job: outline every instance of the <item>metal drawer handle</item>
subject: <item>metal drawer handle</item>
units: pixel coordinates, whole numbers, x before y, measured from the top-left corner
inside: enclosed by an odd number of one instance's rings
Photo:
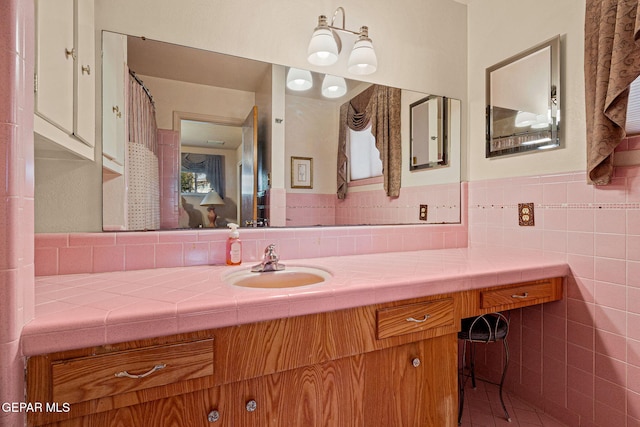
[[[510,297],[514,298],[523,299],[528,297],[529,296],[528,292],[524,292],[523,294],[514,294]]]
[[[415,319],[414,317],[410,317],[405,320],[409,322],[422,323],[426,321],[431,317],[429,314],[425,314],[423,318],[421,319]]]
[[[157,365],[156,365],[151,369],[147,372],[139,375],[134,375],[130,374],[126,371],[119,372],[115,374],[116,377],[121,378],[125,377],[129,378],[138,379],[146,377],[152,374],[157,371],[162,369],[166,367],[166,364],[159,364]]]

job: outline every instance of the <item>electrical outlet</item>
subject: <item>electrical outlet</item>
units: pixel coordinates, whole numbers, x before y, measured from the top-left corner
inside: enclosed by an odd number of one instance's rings
[[[535,226],[534,213],[534,203],[518,203],[518,210],[519,226]]]
[[[428,207],[428,205],[422,205],[421,203],[420,207],[419,216],[419,220],[423,221],[427,221]]]

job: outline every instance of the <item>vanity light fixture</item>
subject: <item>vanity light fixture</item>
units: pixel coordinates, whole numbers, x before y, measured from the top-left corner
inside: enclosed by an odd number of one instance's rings
[[[286,84],[289,89],[296,91],[304,91],[310,89],[313,85],[312,76],[310,71],[291,67],[288,72],[286,80]]]
[[[366,75],[375,72],[377,68],[377,58],[371,40],[368,36],[368,26],[362,26],[359,31],[353,31],[345,28],[345,13],[344,8],[338,7],[335,11],[330,26],[325,15],[320,15],[318,19],[318,24],[313,33],[308,48],[308,60],[312,65],[327,66],[336,63],[342,46],[342,42],[337,31],[358,35],[358,39],[355,43],[351,51],[348,61],[347,68],[350,73],[361,75]],[[337,16],[338,12],[342,12],[342,27],[335,27],[334,23]]]
[[[347,87],[345,79],[341,77],[330,75],[325,75],[322,85],[322,95],[327,98],[338,98],[346,94],[347,90]]]

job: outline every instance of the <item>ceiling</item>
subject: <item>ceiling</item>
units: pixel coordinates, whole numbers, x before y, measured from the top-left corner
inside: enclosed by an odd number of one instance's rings
[[[179,81],[245,91],[255,92],[259,87],[265,75],[270,68],[270,64],[238,57],[162,42],[155,41],[143,38],[128,36],[128,65],[136,74]]]

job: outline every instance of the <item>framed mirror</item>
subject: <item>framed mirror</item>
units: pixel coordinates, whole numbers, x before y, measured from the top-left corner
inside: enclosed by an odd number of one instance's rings
[[[113,68],[103,70],[104,93],[124,93],[123,88],[107,86],[113,81],[122,81],[121,70],[132,70],[149,92],[155,106],[158,142],[160,229],[174,229],[210,227],[223,228],[230,222],[254,226],[259,219],[267,219],[270,227],[292,227],[354,225],[456,223],[460,221],[460,167],[461,113],[458,100],[401,88],[401,126],[402,187],[399,199],[391,199],[385,195],[382,181],[374,183],[349,183],[349,196],[341,201],[336,196],[336,183],[340,107],[372,85],[367,82],[345,79],[347,89],[341,97],[331,97],[321,94],[326,75],[311,71],[312,88],[295,91],[288,84],[292,68],[149,39],[104,31],[103,40],[111,41],[117,54]],[[126,160],[116,155],[126,150],[111,150],[109,144],[115,137],[105,136],[103,156],[103,227],[105,231],[151,229],[155,226],[132,226],[128,212],[140,210],[141,202],[127,203],[132,186],[127,183]],[[448,154],[438,154],[450,167],[409,171],[411,105],[427,99],[434,99],[435,121],[448,117],[448,121],[431,126],[447,137]],[[224,187],[216,188],[215,203],[204,199],[213,189],[202,183],[203,193],[183,189],[180,173],[187,172],[180,159],[187,152],[196,155],[218,155],[224,158]],[[129,109],[109,99],[103,109],[103,124],[110,122],[119,130]],[[304,179],[292,180],[291,158],[313,159],[306,169],[309,173]],[[429,217],[421,219],[418,213],[421,205],[429,205]],[[244,141],[250,139],[253,149],[248,153]],[[117,146],[131,145],[123,138]],[[243,208],[251,208],[252,213],[243,214]],[[144,185],[155,181],[144,178]],[[152,215],[143,214],[141,220],[145,220]],[[246,125],[250,117],[253,126]],[[247,132],[253,138],[243,138]],[[430,174],[427,181],[422,173]]]
[[[553,38],[492,66],[486,70],[486,158],[556,148],[560,147],[560,35]]]
[[[445,97],[432,95],[410,104],[410,121],[410,170],[439,167],[448,165],[448,148],[449,144],[446,124],[449,99]]]

